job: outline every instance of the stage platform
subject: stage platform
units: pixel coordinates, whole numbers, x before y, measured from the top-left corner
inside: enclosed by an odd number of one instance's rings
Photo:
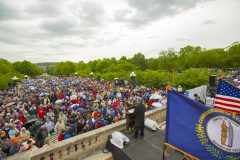
[[[163,154],[162,156],[163,150],[163,144],[165,135],[164,131],[159,130],[157,131],[152,131],[148,129],[145,128],[144,133],[144,137],[139,136],[137,139],[132,137],[134,135],[132,134],[127,133],[124,131],[121,132],[130,139],[130,143],[124,146],[124,149],[120,149],[110,144],[111,146],[111,151],[113,155],[114,160],[162,160]],[[182,160],[184,157],[179,153],[173,150],[168,148],[167,151],[167,160]]]

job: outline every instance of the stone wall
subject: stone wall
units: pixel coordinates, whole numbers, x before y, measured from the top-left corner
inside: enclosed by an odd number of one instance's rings
[[[125,127],[126,120],[122,120],[122,121],[97,129],[94,130],[71,138],[60,142],[58,142],[48,147],[42,148],[35,150],[29,151],[24,153],[20,153],[14,156],[7,158],[10,160],[45,160],[51,160],[50,157],[52,156],[54,160],[80,160],[88,156],[93,154],[98,151],[102,150],[104,148],[108,138],[108,136],[112,134],[113,132],[118,131],[124,130],[126,126]],[[158,108],[154,110],[146,112],[146,118],[149,118],[158,122],[162,122],[165,121],[166,115],[166,107],[162,108]]]

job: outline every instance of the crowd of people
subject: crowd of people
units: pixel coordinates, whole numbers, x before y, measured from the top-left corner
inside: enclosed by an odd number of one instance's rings
[[[233,73],[223,77],[223,79],[230,83],[238,88],[240,88],[240,75],[239,77],[240,73],[238,72],[233,72]]]
[[[164,91],[143,87],[138,87],[126,81],[116,82],[110,82],[102,80],[96,80],[87,78],[73,77],[39,77],[35,79],[27,79],[20,82],[8,89],[0,92],[0,157],[10,156],[20,152],[28,151],[34,148],[40,148],[50,145],[50,138],[53,133],[58,133],[58,142],[80,134],[117,122],[127,117],[128,109],[132,108],[139,99],[143,102],[147,110],[151,110],[162,105],[166,105],[166,97]],[[128,125],[128,130],[131,131],[131,125]]]

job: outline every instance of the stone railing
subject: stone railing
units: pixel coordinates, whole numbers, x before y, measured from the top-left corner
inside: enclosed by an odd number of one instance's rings
[[[86,157],[95,153],[103,149],[105,146],[109,135],[116,131],[120,131],[125,129],[126,125],[125,126],[126,120],[122,120],[122,121],[97,129],[94,130],[71,138],[60,142],[58,142],[48,147],[42,148],[35,150],[29,151],[24,153],[20,153],[8,158],[10,160],[45,160],[77,160],[86,158]],[[164,108],[152,110],[145,113],[145,117],[154,120],[158,122],[162,122],[165,121],[166,115],[166,107],[164,107]]]

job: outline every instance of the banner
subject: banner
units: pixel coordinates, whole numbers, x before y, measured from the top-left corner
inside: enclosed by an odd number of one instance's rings
[[[168,100],[166,129],[166,133],[165,142],[193,156],[202,160],[236,160],[240,159],[240,117],[236,116],[236,115],[213,108],[208,107],[189,98],[173,91],[168,91]]]
[[[198,95],[203,102],[205,103],[206,102],[207,92],[207,85],[203,85],[199,87],[198,87],[188,90],[187,90],[185,94],[189,97],[193,99],[194,99],[194,94],[198,94]]]

